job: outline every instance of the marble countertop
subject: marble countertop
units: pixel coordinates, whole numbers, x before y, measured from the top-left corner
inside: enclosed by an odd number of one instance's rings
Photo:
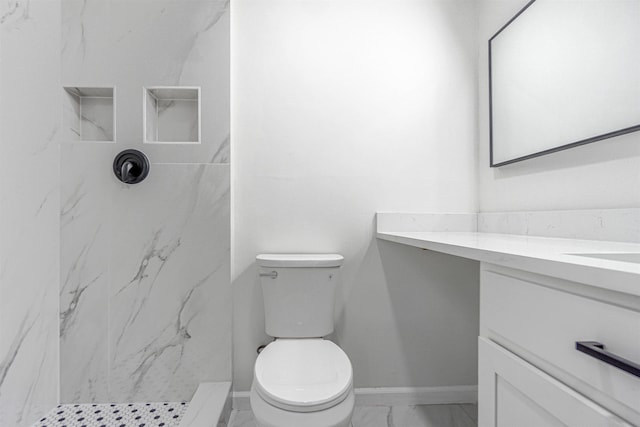
[[[473,232],[452,232],[448,231],[422,232],[403,232],[379,231],[376,236],[380,239],[448,254],[565,279],[624,293],[640,296],[640,244],[632,243],[514,235]],[[606,259],[606,257],[617,257],[628,258],[628,261]],[[598,258],[599,254],[605,258]]]

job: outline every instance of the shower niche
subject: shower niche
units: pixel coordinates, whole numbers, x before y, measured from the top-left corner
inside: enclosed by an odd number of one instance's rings
[[[201,140],[200,97],[200,87],[146,87],[144,91],[144,143],[175,144],[199,144]]]
[[[63,96],[63,122],[66,140],[72,141],[103,142],[115,142],[115,87],[73,87],[65,86]]]

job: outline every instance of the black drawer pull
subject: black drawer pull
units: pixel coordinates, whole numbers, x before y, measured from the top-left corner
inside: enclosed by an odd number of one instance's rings
[[[604,345],[594,341],[583,341],[579,342],[576,342],[576,348],[577,350],[618,368],[638,377],[640,377],[640,364],[635,363],[604,350]]]

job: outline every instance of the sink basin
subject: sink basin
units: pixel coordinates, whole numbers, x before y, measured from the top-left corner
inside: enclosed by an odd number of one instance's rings
[[[640,253],[571,253],[570,255],[585,257],[607,260],[625,262],[631,263],[640,264]]]

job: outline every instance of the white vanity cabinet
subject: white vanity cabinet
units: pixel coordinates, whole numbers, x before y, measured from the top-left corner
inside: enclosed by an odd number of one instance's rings
[[[480,280],[479,394],[479,427],[608,426],[640,426],[640,378],[577,350],[575,342],[594,341],[604,344],[605,350],[630,361],[640,364],[640,297],[482,262]]]
[[[377,238],[384,240],[480,261],[480,309],[478,422],[480,427],[613,426],[640,426],[640,377],[636,376],[640,368],[640,243],[504,234],[470,231],[429,231],[429,217],[416,218],[408,214],[392,220],[385,216],[378,225]],[[592,345],[587,351],[620,366],[615,366],[576,349],[576,342],[596,343],[604,346],[603,351]],[[397,231],[416,222],[427,223],[424,231]],[[446,215],[437,219],[446,221]]]

